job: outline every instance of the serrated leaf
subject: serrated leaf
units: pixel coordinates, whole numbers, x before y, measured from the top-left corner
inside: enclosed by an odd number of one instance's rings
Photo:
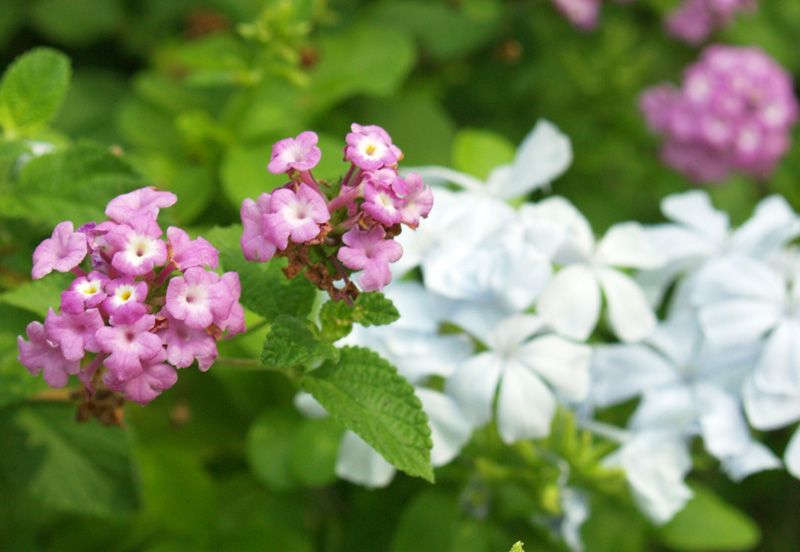
[[[349,305],[343,301],[329,301],[323,305],[320,314],[320,321],[322,328],[322,336],[325,340],[333,342],[349,334],[353,323],[358,323],[364,326],[389,324],[397,320],[400,316],[393,303],[380,292],[361,293],[353,305]]]
[[[0,471],[17,486],[27,488],[30,494],[46,505],[59,510],[105,517],[120,517],[138,508],[138,493],[132,465],[130,434],[119,428],[104,427],[95,421],[79,424],[74,421],[74,407],[70,405],[41,404],[0,410],[0,441],[4,443],[4,451],[0,458]]]
[[[319,340],[309,326],[301,319],[288,315],[280,315],[273,321],[270,330],[265,339],[260,363],[265,366],[276,367],[289,367],[322,359],[333,359],[337,357],[338,350],[330,344]]]
[[[18,180],[10,186],[12,193],[0,196],[0,208],[6,216],[24,218],[36,223],[52,227],[64,220],[71,220],[77,226],[86,222],[104,220],[105,205],[115,197],[146,185],[144,181],[127,162],[110,152],[107,148],[88,142],[84,142],[33,158],[23,167]]]
[[[220,251],[220,261],[225,270],[238,272],[242,287],[241,304],[246,308],[262,316],[270,322],[280,315],[285,314],[302,318],[307,316],[311,310],[318,290],[302,275],[290,280],[280,271],[282,259],[274,259],[266,263],[259,263],[246,260],[241,250],[240,240],[243,229],[240,224],[223,228],[218,227],[206,234],[206,238]]]
[[[357,434],[393,465],[411,475],[433,482],[433,471],[430,461],[431,440],[427,417],[419,400],[414,393],[414,388],[385,360],[370,350],[358,347],[344,347],[337,362],[327,361],[319,368],[307,374],[302,382],[303,389],[313,395],[335,419]]]
[[[68,89],[71,71],[69,57],[57,51],[49,48],[37,48],[18,57],[5,72],[0,83],[0,123],[8,134],[17,135],[30,131],[47,123],[55,117]]]
[[[759,543],[761,535],[758,525],[746,514],[724,501],[709,489],[693,482],[690,486],[694,492],[694,496],[683,510],[678,513],[672,520],[659,531],[662,541],[672,549],[690,551],[738,551],[749,550]]]

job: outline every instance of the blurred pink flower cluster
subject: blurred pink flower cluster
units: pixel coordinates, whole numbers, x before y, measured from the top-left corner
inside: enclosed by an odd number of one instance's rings
[[[601,7],[604,0],[552,0],[555,6],[575,27],[583,31],[590,31],[595,29],[599,21]],[[619,3],[629,3],[636,0],[614,0]]]
[[[389,263],[399,261],[403,248],[392,238],[401,232],[401,223],[415,229],[421,218],[427,217],[433,202],[432,193],[417,174],[411,172],[403,179],[396,170],[403,155],[385,130],[375,125],[363,126],[353,123],[347,136],[343,159],[352,163],[344,178],[336,185],[316,180],[311,171],[321,158],[317,134],[311,131],[302,132],[295,138],[285,138],[274,145],[268,170],[275,174],[287,173],[291,181],[271,193],[264,193],[255,201],[248,198],[242,203],[241,216],[244,228],[241,244],[246,259],[264,262],[275,256],[288,256],[290,265],[284,269],[289,278],[305,270],[305,275],[321,289],[328,291],[332,298],[352,300],[359,292],[348,278],[350,271],[363,271],[357,279],[363,291],[381,290],[391,279]]]
[[[206,371],[217,357],[216,341],[227,331],[230,336],[244,331],[244,313],[239,301],[241,290],[238,274],[231,272],[220,275],[206,269],[218,266],[218,251],[203,238],[192,239],[180,228],[168,227],[166,241],[161,239],[163,232],[156,220],[160,209],[173,205],[178,199],[173,193],[143,188],[111,200],[105,212],[111,220],[83,225],[76,230],[69,221],[58,224],[51,235],[34,250],[32,277],[38,280],[52,271],[75,273],[76,277],[67,290],[62,292],[59,313],[50,308],[43,324],[35,320],[26,327],[28,340],[18,337],[19,360],[34,376],[41,372],[47,384],[57,389],[66,386],[71,374],[83,381],[89,401],[101,384],[130,401],[146,404],[177,382],[176,368],[187,368],[197,360],[200,370]],[[93,270],[87,273],[80,266],[88,256]]]
[[[668,16],[665,23],[668,32],[690,44],[696,45],[706,40],[712,32],[730,23],[738,12],[755,10],[756,6],[756,0],[686,0]]]
[[[662,84],[646,90],[641,97],[640,106],[651,128],[664,137],[662,156],[664,162],[698,182],[721,182],[732,172],[740,172],[762,179],[768,176],[790,146],[790,129],[798,119],[798,103],[794,94],[791,76],[760,49],[712,45],[704,51],[700,61],[686,69],[682,88],[677,88],[671,84]]]

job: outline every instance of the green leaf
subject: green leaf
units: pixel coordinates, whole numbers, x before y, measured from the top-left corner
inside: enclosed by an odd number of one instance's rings
[[[272,323],[270,330],[265,339],[260,363],[265,366],[276,367],[289,367],[299,364],[303,364],[323,359],[336,359],[339,351],[329,343],[321,341],[316,337],[315,333],[304,320],[288,315],[279,315]]]
[[[391,546],[391,552],[440,552],[453,550],[453,542],[460,511],[458,497],[451,492],[437,488],[433,488],[418,494],[402,512]]]
[[[338,33],[322,35],[318,44],[320,63],[311,71],[309,86],[300,97],[303,107],[313,113],[320,113],[337,103],[356,94],[387,95],[396,90],[413,67],[416,55],[413,42],[407,34],[392,27],[373,23],[368,25],[352,26]]]
[[[0,458],[0,471],[17,486],[26,487],[31,494],[47,506],[70,512],[107,517],[117,517],[131,512],[138,507],[138,495],[131,456],[130,435],[120,428],[102,426],[94,420],[84,423],[74,422],[74,406],[44,404],[0,410],[0,442],[4,442],[4,451]]]
[[[23,218],[52,228],[61,221],[70,220],[77,226],[87,222],[105,220],[104,212],[106,204],[115,197],[147,185],[128,163],[105,148],[96,144],[84,142],[33,158],[23,167],[18,180],[13,186],[10,194],[0,196],[0,208],[6,216]]]
[[[522,542],[519,541],[513,545],[510,552],[524,552],[523,546]]]
[[[0,293],[0,303],[18,307],[35,313],[42,317],[47,315],[49,308],[58,309],[61,299],[61,292],[67,289],[74,278],[69,275],[55,272],[48,275],[44,278],[26,283],[6,292]]]
[[[47,123],[55,117],[68,89],[71,71],[69,57],[57,51],[49,48],[37,48],[18,57],[5,72],[0,83],[0,123],[8,134],[13,135],[25,134]]]
[[[301,418],[297,412],[280,409],[271,409],[258,417],[248,430],[245,447],[245,456],[252,472],[260,480],[272,489],[280,491],[290,489],[298,485],[292,465],[292,440],[301,422]]]
[[[347,428],[355,432],[393,465],[409,474],[433,481],[433,471],[430,461],[430,450],[432,446],[427,418],[412,386],[385,360],[370,350],[357,347],[344,347],[337,362],[327,361],[319,368],[306,375],[302,382],[303,389],[313,395],[335,419]]]
[[[675,550],[698,551],[736,551],[749,550],[756,546],[761,539],[760,529],[754,521],[741,511],[724,501],[708,488],[693,482],[690,486],[695,494],[684,509],[677,514],[667,525],[660,529],[659,534],[663,542]]]
[[[352,306],[343,301],[329,301],[324,304],[320,312],[321,336],[325,341],[334,342],[349,334],[352,329],[352,324],[356,322],[364,326],[391,324],[400,317],[399,313],[391,301],[379,292],[368,292],[361,294]]]
[[[285,314],[302,318],[310,313],[318,290],[306,278],[299,276],[293,279],[288,279],[281,270],[283,259],[274,259],[266,263],[259,263],[246,260],[241,250],[240,240],[243,229],[241,225],[233,225],[225,228],[216,227],[205,236],[220,252],[220,261],[225,270],[238,272],[242,287],[241,304],[246,308],[262,316],[270,322],[280,315]]]
[[[295,431],[291,447],[291,470],[296,479],[306,487],[320,487],[336,481],[335,466],[343,430],[342,426],[336,420],[328,418],[323,420],[311,419],[304,420]]]
[[[463,129],[456,135],[453,148],[453,165],[456,170],[470,174],[482,180],[486,179],[491,171],[500,165],[509,163],[513,160],[516,148],[511,142],[499,135],[489,131],[469,129]]]
[[[124,16],[124,11],[120,0],[41,0],[33,4],[31,12],[31,19],[38,31],[52,39],[71,45],[79,45],[88,43],[112,34],[123,24]]]

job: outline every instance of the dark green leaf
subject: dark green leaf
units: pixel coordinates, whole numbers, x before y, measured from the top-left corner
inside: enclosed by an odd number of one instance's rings
[[[122,429],[102,426],[96,422],[78,423],[74,421],[74,406],[44,404],[10,408],[0,411],[0,442],[4,442],[4,451],[0,458],[0,469],[15,485],[27,488],[29,492],[44,504],[64,511],[108,517],[120,516],[132,512],[138,505],[138,496],[131,457],[130,435]]]
[[[370,350],[357,347],[344,347],[337,362],[327,361],[319,368],[306,375],[302,382],[302,387],[324,406],[330,414],[347,428],[355,432],[396,467],[410,474],[433,481],[433,472],[430,462],[430,450],[432,445],[427,418],[412,386],[386,361]]]

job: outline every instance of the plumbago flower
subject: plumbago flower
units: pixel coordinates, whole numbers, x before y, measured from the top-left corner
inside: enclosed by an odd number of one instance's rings
[[[640,106],[650,127],[666,139],[661,153],[663,161],[696,182],[722,182],[731,172],[740,172],[761,179],[768,177],[790,146],[790,128],[797,122],[799,108],[790,75],[760,49],[712,45],[703,52],[700,61],[685,70],[683,87],[679,89],[669,84],[658,85],[645,91],[641,97]]]
[[[228,337],[244,331],[244,311],[238,300],[241,292],[237,273],[218,274],[207,269],[218,267],[218,251],[202,238],[191,240],[186,232],[176,227],[167,228],[167,241],[161,239],[163,232],[156,220],[160,209],[173,205],[178,199],[173,193],[143,188],[114,198],[107,206],[106,213],[112,220],[87,224],[75,230],[71,221],[58,224],[51,238],[44,240],[34,252],[33,278],[38,279],[53,271],[72,272],[77,276],[61,296],[60,313],[50,309],[44,323],[31,322],[26,331],[28,340],[18,337],[19,360],[34,376],[42,372],[45,382],[56,389],[66,386],[71,375],[77,376],[84,385],[88,402],[99,396],[96,392],[103,387],[131,401],[145,405],[177,381],[177,369],[190,367],[196,360],[201,370],[207,370],[217,356],[216,341],[227,331]],[[94,270],[87,272],[80,266],[88,256]]]
[[[343,179],[336,185],[316,180],[311,172],[321,158],[317,135],[311,131],[276,142],[267,169],[274,174],[286,173],[291,179],[285,186],[271,193],[263,193],[257,200],[247,199],[242,203],[241,216],[244,228],[241,244],[245,258],[263,263],[275,256],[287,256],[290,264],[283,271],[291,278],[305,270],[305,276],[334,299],[354,300],[359,292],[348,276],[359,270],[358,283],[363,291],[379,291],[393,279],[389,264],[398,261],[402,255],[402,247],[393,238],[402,232],[402,224],[413,229],[429,214],[433,203],[433,195],[420,176],[412,173],[403,178],[396,172],[402,153],[385,130],[375,125],[364,126],[354,123],[347,137],[343,158],[352,164]]]
[[[601,7],[604,0],[552,0],[557,9],[578,29],[582,31],[589,31],[593,30],[597,27],[599,20]],[[618,3],[629,3],[636,0],[614,0]]]
[[[757,5],[756,0],[685,0],[682,4],[669,14],[665,22],[667,31],[674,36],[690,44],[696,45],[706,40],[713,31],[726,26],[733,20],[738,12],[753,12]]]

